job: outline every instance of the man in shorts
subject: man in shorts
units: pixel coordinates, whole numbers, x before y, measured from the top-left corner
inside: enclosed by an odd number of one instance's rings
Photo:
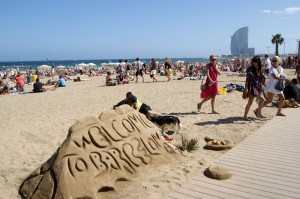
[[[272,65],[271,66],[271,62],[268,55],[267,54],[264,56],[265,60],[264,65],[265,71],[264,71],[267,76],[269,73],[269,69],[270,69]]]
[[[136,82],[138,82],[138,76],[140,75],[142,78],[144,83],[143,68],[143,64],[140,63],[139,58],[136,58]]]

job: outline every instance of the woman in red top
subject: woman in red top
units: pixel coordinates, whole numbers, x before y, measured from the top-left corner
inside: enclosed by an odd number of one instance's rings
[[[219,92],[218,87],[218,75],[220,75],[220,72],[217,67],[216,63],[216,59],[214,55],[211,55],[210,58],[210,63],[206,65],[207,78],[206,79],[206,85],[205,89],[201,91],[200,97],[204,99],[199,103],[197,105],[198,111],[200,111],[202,104],[211,99],[211,103],[212,111],[213,114],[217,114],[219,113],[215,111],[215,100],[216,94],[217,96]]]
[[[15,78],[16,82],[16,86],[17,92],[24,92],[25,79],[24,78],[19,71],[17,75]]]

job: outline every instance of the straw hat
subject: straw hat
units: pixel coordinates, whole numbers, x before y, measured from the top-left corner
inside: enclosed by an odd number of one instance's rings
[[[216,59],[215,55],[210,55],[209,60],[213,60]]]

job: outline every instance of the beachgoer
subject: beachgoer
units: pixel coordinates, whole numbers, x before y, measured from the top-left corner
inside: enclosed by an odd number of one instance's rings
[[[147,116],[148,119],[155,116],[161,115],[161,113],[156,112],[151,109],[151,107],[146,104],[139,101],[131,92],[127,92],[126,95],[126,99],[125,99],[121,101],[117,104],[113,106],[113,110],[114,109],[119,106],[126,104],[127,104],[132,107],[136,110],[143,114]]]
[[[25,79],[24,78],[20,72],[19,71],[16,77],[15,76],[16,86],[17,92],[24,92]]]
[[[274,56],[272,59],[272,67],[270,68],[269,75],[269,79],[268,84],[266,89],[267,93],[267,101],[264,102],[263,107],[272,102],[273,100],[274,95],[276,95],[278,96],[280,100],[278,106],[277,116],[285,116],[281,111],[285,99],[283,93],[283,91],[276,90],[275,87],[279,80],[284,80],[282,81],[290,82],[290,79],[283,77],[280,76],[281,73],[283,73],[283,68],[280,66],[281,60],[279,56]]]
[[[293,99],[297,101],[298,102],[300,102],[300,91],[298,87],[297,88],[297,83],[298,83],[296,78],[295,78],[291,80],[291,83],[287,83],[287,85],[285,87],[283,92],[284,94],[285,99]]]
[[[59,81],[58,79],[57,83],[55,87],[66,87],[66,81],[64,77],[63,76],[59,76]]]
[[[39,78],[37,78],[35,83],[33,85],[33,92],[43,92],[47,90],[43,88],[43,84],[39,81]]]
[[[269,55],[267,54],[265,54],[264,59],[265,57],[264,66],[265,70],[264,71],[267,76],[269,73],[269,71],[272,65],[270,59],[269,60]]]
[[[112,77],[112,75],[110,71],[107,72],[106,81],[106,86],[115,86],[116,84],[116,83]]]
[[[55,74],[55,70],[54,66],[52,66],[51,71],[51,76],[53,80]]]
[[[124,69],[125,67],[126,75],[129,76],[130,75],[131,67],[132,67],[130,63],[128,63],[128,60],[125,60],[125,64]]]
[[[257,110],[254,110],[255,115],[259,118],[265,118],[261,113],[262,105],[263,107],[264,100],[262,96],[263,90],[263,86],[265,82],[265,77],[262,71],[262,64],[259,56],[254,56],[251,62],[251,66],[247,68],[246,72],[247,76],[246,80],[245,87],[248,91],[248,102],[245,108],[244,116],[244,120],[249,120],[247,116],[250,108],[254,100],[256,97],[259,101]]]
[[[206,67],[207,74],[206,83],[205,82],[206,87],[205,89],[201,91],[200,97],[204,99],[199,103],[197,104],[197,108],[199,112],[203,104],[204,103],[209,100],[211,99],[211,104],[212,112],[213,114],[217,114],[219,113],[215,111],[215,100],[216,94],[217,96],[219,92],[218,87],[218,75],[220,75],[221,74],[216,63],[216,57],[213,55],[211,55],[210,58],[210,63],[207,64]]]
[[[157,79],[155,77],[157,70],[157,66],[156,61],[153,57],[151,60],[150,76],[153,80],[153,82],[157,82]]]
[[[80,76],[77,76],[77,78],[72,80],[75,82],[80,82],[81,80]]]
[[[136,58],[136,82],[138,82],[138,76],[140,75],[142,78],[144,83],[143,67],[143,64],[140,63],[139,58]]]
[[[3,87],[1,93],[1,94],[6,95],[4,94],[9,94],[9,87],[10,89],[7,77],[7,75],[4,75],[1,81],[1,86]]]
[[[129,82],[126,78],[124,74],[124,72],[121,72],[117,77],[117,79],[118,83],[123,85],[124,84],[128,84]]]
[[[171,59],[167,57],[166,59],[165,57],[165,65],[164,63],[165,69],[165,75],[167,76],[168,80],[166,81],[170,81],[171,80],[172,72],[172,63]]]
[[[296,77],[299,77],[300,75],[300,58],[297,63],[297,65],[295,69],[295,73]]]

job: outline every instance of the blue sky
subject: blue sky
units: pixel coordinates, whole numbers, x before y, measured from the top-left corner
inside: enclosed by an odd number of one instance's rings
[[[297,43],[296,39],[300,39],[300,0],[157,0],[47,0],[0,0],[0,23],[1,27],[0,42],[0,61],[15,61],[44,60],[48,58],[56,60],[77,59],[133,58],[138,57],[148,58],[155,57],[206,57],[210,54],[230,54],[230,38],[238,28],[249,26],[249,47],[254,47],[256,53],[267,53],[269,47],[269,52],[273,53],[275,48],[270,41],[273,35],[280,33],[287,42],[278,49],[280,53],[297,53]]]

